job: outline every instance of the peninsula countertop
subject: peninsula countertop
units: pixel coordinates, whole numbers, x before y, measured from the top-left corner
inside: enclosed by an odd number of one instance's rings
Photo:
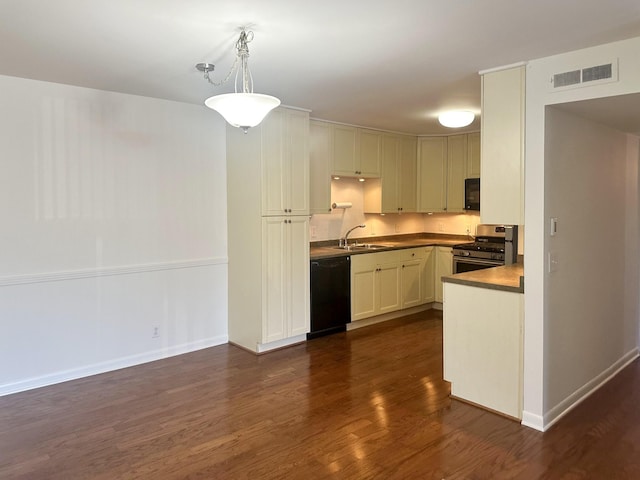
[[[519,293],[524,293],[524,264],[520,262],[515,264],[495,267],[461,273],[442,277],[442,282],[454,283],[482,288],[514,292]]]

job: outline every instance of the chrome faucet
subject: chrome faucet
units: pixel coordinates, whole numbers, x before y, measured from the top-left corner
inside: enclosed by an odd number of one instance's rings
[[[347,231],[344,237],[339,240],[339,246],[344,247],[348,247],[348,242],[347,244],[349,234],[354,230],[358,228],[364,228],[367,226],[364,224],[360,224],[355,226]]]

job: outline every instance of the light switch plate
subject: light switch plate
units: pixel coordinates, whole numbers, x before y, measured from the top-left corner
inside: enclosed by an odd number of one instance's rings
[[[557,233],[557,224],[558,220],[557,217],[554,217],[550,218],[550,236],[555,236]]]

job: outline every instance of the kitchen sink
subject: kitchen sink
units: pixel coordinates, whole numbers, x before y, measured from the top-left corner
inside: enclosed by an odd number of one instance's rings
[[[336,246],[332,248],[349,251],[374,250],[385,249],[390,247],[385,245],[371,244],[353,244],[346,246]]]

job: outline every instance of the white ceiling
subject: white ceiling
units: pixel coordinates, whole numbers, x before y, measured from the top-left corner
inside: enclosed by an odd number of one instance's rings
[[[283,0],[0,0],[0,74],[24,77],[200,104],[208,96],[233,90],[232,83],[217,88],[207,84],[193,66],[200,61],[218,65],[213,79],[220,80],[227,72],[234,59],[239,26],[245,25],[255,32],[249,63],[254,77],[256,92],[277,95],[284,104],[312,109],[312,117],[416,134],[451,133],[436,122],[437,112],[458,107],[480,113],[480,70],[541,57],[640,35],[640,0],[325,0],[319,1]],[[467,130],[479,130],[478,119]]]

